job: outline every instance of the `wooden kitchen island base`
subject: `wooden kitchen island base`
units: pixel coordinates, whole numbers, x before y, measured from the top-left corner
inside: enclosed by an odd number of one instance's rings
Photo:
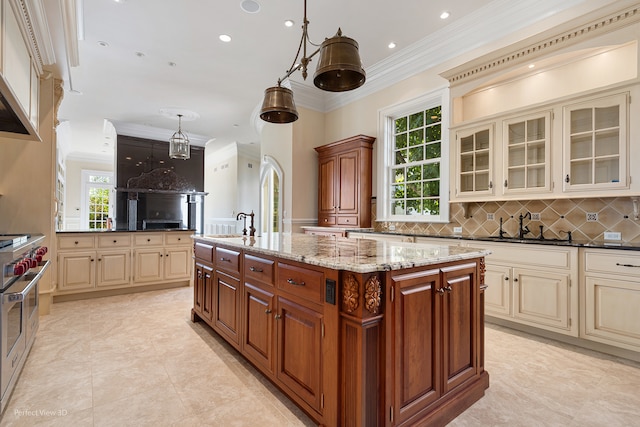
[[[194,246],[195,262],[193,321],[203,320],[277,386],[321,426],[432,426],[445,425],[483,396],[490,379],[484,368],[483,279],[485,251],[477,249],[293,234],[256,239],[196,237]]]

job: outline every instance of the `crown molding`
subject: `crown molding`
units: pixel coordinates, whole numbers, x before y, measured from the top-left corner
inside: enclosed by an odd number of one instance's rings
[[[10,0],[8,3],[13,10],[17,19],[31,55],[34,60],[39,75],[43,74],[43,66],[55,64],[56,60],[53,44],[46,17],[44,5],[42,0]]]
[[[606,5],[584,0],[539,0],[535,1],[513,0],[495,0],[486,6],[463,17],[429,36],[366,68],[367,76],[366,84],[354,91],[338,93],[322,92],[320,97],[315,87],[292,81],[297,105],[318,111],[327,112],[343,107],[350,103],[362,99],[401,81],[467,53],[506,39],[511,35],[543,21],[553,15],[583,5],[586,14]],[[482,37],[473,36],[482,33]]]
[[[440,74],[449,81],[451,86],[457,85],[492,74],[497,71],[528,62],[540,57],[567,47],[638,22],[640,21],[640,5],[636,5],[588,22],[565,31],[557,32],[549,37],[535,39],[531,38],[504,53],[487,55],[465,64]]]

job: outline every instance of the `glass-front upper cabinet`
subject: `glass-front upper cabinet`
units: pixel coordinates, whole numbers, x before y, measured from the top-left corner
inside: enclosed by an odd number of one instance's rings
[[[550,192],[550,130],[551,112],[544,112],[503,121],[503,136],[504,152],[503,181],[504,193],[535,192]]]
[[[624,93],[610,96],[598,98],[564,107],[564,159],[564,191],[627,188],[629,184],[627,176],[627,160],[628,144],[627,137],[628,93]]]
[[[456,135],[456,154],[457,160],[456,195],[462,197],[466,196],[491,195],[494,193],[493,174],[493,151],[494,131],[493,124],[467,129],[459,130]]]

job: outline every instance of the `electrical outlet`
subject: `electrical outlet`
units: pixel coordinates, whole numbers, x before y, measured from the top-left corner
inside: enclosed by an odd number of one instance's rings
[[[395,231],[396,227],[395,228],[395,224],[390,224],[388,227],[389,230],[391,231]]]
[[[494,220],[494,213],[487,213],[487,220],[490,221]]]
[[[455,234],[461,234],[462,232],[462,228],[461,226],[459,227],[454,227],[453,231],[454,231]]]
[[[539,213],[531,213],[531,220],[534,221],[540,221],[541,219],[541,214]]]
[[[604,232],[604,240],[621,240],[621,233],[619,232]]]
[[[589,222],[597,222],[598,220],[598,213],[586,213],[586,221]]]

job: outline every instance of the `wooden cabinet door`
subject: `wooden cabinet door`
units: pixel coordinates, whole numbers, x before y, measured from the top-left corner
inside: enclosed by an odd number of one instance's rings
[[[94,287],[95,281],[95,265],[96,253],[93,251],[82,252],[58,253],[58,260],[59,264],[58,269],[58,287],[62,290],[71,290],[90,289]]]
[[[506,318],[511,318],[511,268],[504,266],[486,264],[485,283],[488,286],[485,292],[485,314],[492,316]]]
[[[167,247],[165,251],[164,279],[169,280],[176,280],[189,279],[191,272],[190,268],[191,264],[191,252],[190,247]]]
[[[514,317],[531,323],[564,332],[571,330],[570,307],[570,282],[568,274],[520,268],[513,268],[513,285],[514,299],[513,313]]]
[[[338,197],[338,213],[343,214],[358,214],[359,198],[359,184],[360,180],[359,173],[359,151],[353,151],[342,154],[338,157],[338,187],[337,191]]]
[[[244,287],[244,325],[243,352],[249,359],[269,372],[273,374],[274,358],[274,341],[275,339],[273,327],[274,309],[274,294],[258,286],[245,282]]]
[[[322,412],[321,404],[322,400],[322,332],[323,314],[282,297],[278,295],[277,300],[278,319],[277,323],[278,335],[277,368],[276,375],[279,381],[318,412]]]
[[[194,285],[194,304],[193,308],[199,315],[203,316],[203,309],[204,287],[204,265],[197,263],[195,264]]]
[[[196,263],[195,268],[196,272],[194,280],[194,308],[201,317],[211,322],[213,318],[213,269],[210,267],[197,263]]]
[[[444,394],[477,375],[478,371],[478,361],[479,293],[477,285],[477,263],[469,263],[442,269],[442,289],[446,292],[439,292],[442,299],[442,338],[443,346],[442,367],[444,374]]]
[[[240,305],[241,297],[240,282],[238,278],[226,274],[217,270],[215,272],[213,288],[214,293],[213,300],[213,326],[216,331],[222,335],[233,345],[238,349],[240,344],[239,336],[240,328]]]
[[[320,158],[319,163],[319,197],[318,201],[319,205],[319,214],[327,215],[336,213],[337,202],[336,191],[337,187],[336,176],[336,156],[325,158]]]
[[[97,280],[96,285],[100,287],[122,285],[128,285],[130,282],[130,263],[131,255],[129,250],[121,251],[102,251],[97,253]]]
[[[135,258],[134,281],[139,282],[161,281],[163,279],[164,251],[162,248],[151,248],[147,249],[135,249]]]
[[[439,345],[441,338],[439,314],[440,306],[438,299],[443,297],[436,292],[440,287],[440,271],[436,269],[419,272],[391,275],[391,283],[394,290],[391,314],[391,331],[387,347],[392,349],[392,359],[387,365],[391,372],[393,392],[394,421],[398,425],[410,423],[410,419],[423,409],[437,400],[442,394]]]

